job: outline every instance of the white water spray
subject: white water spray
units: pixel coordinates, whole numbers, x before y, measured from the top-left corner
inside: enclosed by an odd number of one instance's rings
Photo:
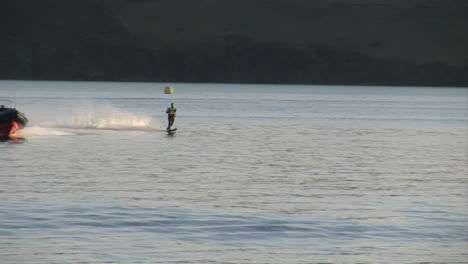
[[[108,104],[100,105],[88,104],[87,106],[73,111],[71,114],[58,121],[57,125],[61,127],[83,129],[97,129],[120,130],[149,131],[159,131],[164,129],[160,124],[154,121],[149,117],[141,114],[137,114],[125,111]]]
[[[20,137],[49,136],[66,136],[84,134],[88,133],[92,130],[134,131],[165,131],[164,127],[147,115],[134,113],[120,109],[109,104],[96,103],[92,102],[83,102],[72,108],[68,106],[66,110],[62,109],[37,109],[28,116],[30,120],[30,125],[19,131],[14,135]],[[84,129],[89,130],[84,133]]]

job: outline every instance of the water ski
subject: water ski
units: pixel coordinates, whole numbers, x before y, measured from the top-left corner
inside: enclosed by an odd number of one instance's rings
[[[178,129],[176,128],[167,130],[166,129],[167,133],[171,134],[172,133],[176,133],[174,132]]]

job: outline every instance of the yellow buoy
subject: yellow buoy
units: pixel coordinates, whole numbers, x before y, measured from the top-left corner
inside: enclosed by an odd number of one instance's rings
[[[167,94],[171,94],[175,91],[174,90],[171,86],[166,86],[164,90],[164,93]]]

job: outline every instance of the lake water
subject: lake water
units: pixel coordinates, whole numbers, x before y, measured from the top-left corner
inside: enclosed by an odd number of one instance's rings
[[[17,109],[28,115],[31,124],[14,138],[0,142],[0,263],[120,263],[384,263],[468,263],[467,142],[468,88],[252,85],[199,84],[172,84],[175,94],[165,95],[163,83],[28,82],[0,81],[0,98],[15,101]],[[165,109],[174,101],[178,109],[175,125],[178,132],[170,136],[164,131],[166,124]]]

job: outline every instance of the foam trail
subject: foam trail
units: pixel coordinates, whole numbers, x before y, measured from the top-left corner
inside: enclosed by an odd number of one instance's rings
[[[75,133],[58,130],[56,128],[52,128],[36,126],[31,126],[33,127],[26,127],[23,129],[18,131],[13,135],[15,136],[23,138],[23,137],[44,136],[66,136],[75,135]]]

